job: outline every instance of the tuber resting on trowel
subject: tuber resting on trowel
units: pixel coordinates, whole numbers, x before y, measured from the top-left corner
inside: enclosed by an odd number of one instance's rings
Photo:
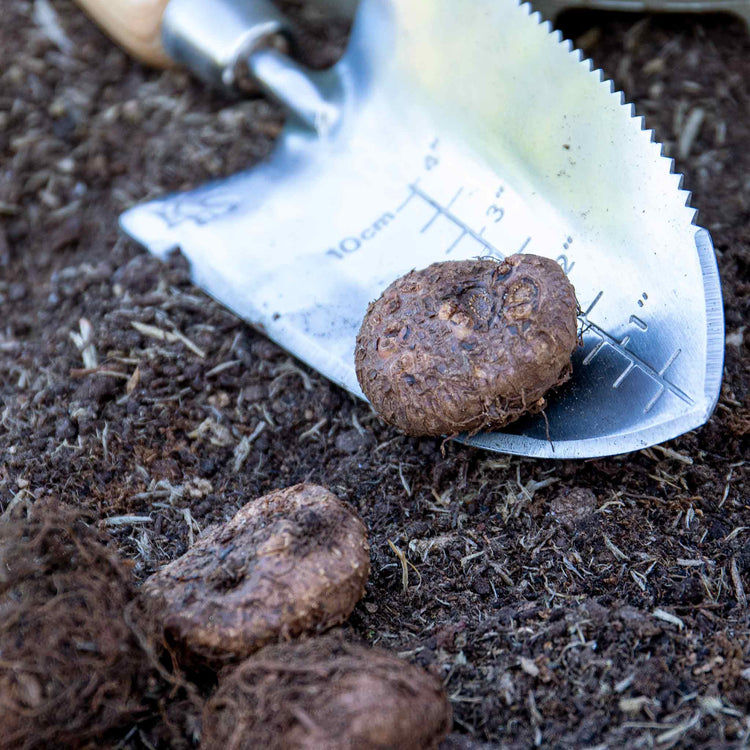
[[[540,412],[545,406],[544,393],[567,380],[572,372],[571,356],[577,345],[577,305],[575,292],[560,266],[550,259],[531,255],[514,255],[501,262],[490,259],[442,262],[410,273],[393,282],[368,309],[357,339],[355,359],[358,380],[366,397],[384,420],[411,435],[452,435],[502,427],[526,413]]]

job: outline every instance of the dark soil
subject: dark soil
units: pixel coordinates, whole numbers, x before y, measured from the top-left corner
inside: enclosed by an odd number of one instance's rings
[[[709,424],[666,445],[623,457],[561,462],[506,457],[450,443],[404,437],[377,419],[367,407],[309,370],[190,285],[183,262],[162,265],[117,233],[117,215],[135,202],[233,173],[267,154],[283,120],[277,108],[260,98],[229,102],[180,72],[148,71],[116,48],[68,1],[52,0],[67,42],[51,42],[33,18],[43,2],[3,0],[0,26],[0,512],[55,497],[83,510],[132,564],[137,581],[184,552],[204,527],[229,518],[249,499],[304,480],[323,484],[358,509],[370,530],[372,572],[367,592],[347,625],[351,634],[431,669],[444,680],[452,704],[456,731],[449,746],[667,747],[744,747],[750,732],[750,649],[747,596],[750,585],[750,510],[746,467],[750,376],[747,355],[750,237],[750,39],[740,22],[724,17],[575,14],[562,19],[563,28],[614,78],[674,157],[689,113],[703,110],[701,132],[677,162],[715,244],[724,286],[727,328],[726,373],[719,406]],[[126,749],[167,745],[167,710],[124,723],[115,744]],[[343,37],[342,28],[318,24],[310,33],[312,63],[332,60]],[[198,737],[200,710],[190,701],[173,709],[188,746]],[[136,329],[134,322],[180,332],[186,339],[157,340]]]

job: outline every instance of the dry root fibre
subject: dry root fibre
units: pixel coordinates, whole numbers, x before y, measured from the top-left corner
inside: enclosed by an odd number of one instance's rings
[[[74,510],[56,502],[40,501],[33,505],[29,517],[0,520],[0,747],[17,749],[79,746],[101,737],[108,731],[139,714],[153,674],[132,630],[125,612],[135,595],[129,570]]]
[[[545,407],[544,393],[571,377],[571,356],[577,345],[577,304],[574,289],[557,262],[533,255],[513,255],[503,261],[485,260],[452,261],[437,263],[396,280],[369,307],[357,339],[355,359],[358,381],[375,410],[387,421],[411,435],[446,435],[500,428],[525,413],[539,411]]]
[[[236,668],[221,675],[217,692],[207,703],[204,710],[202,746],[208,750],[373,750],[408,748],[427,750],[437,747],[452,725],[450,706],[441,681],[431,674],[384,651],[346,643],[338,636],[328,635],[299,643],[268,646],[243,662]]]
[[[263,496],[247,504],[227,523],[208,532],[184,555],[148,579],[142,589],[154,609],[162,613],[164,628],[170,641],[180,649],[187,664],[201,662],[214,666],[244,657],[268,643],[307,632],[320,632],[344,621],[363,594],[369,571],[369,552],[365,526],[354,510],[326,489],[313,484],[301,484]]]

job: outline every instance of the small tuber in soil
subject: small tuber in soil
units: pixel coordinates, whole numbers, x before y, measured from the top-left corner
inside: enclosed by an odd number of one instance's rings
[[[188,662],[204,662],[212,666],[243,658],[267,643],[309,632],[320,632],[344,621],[362,596],[369,571],[369,550],[365,526],[353,509],[320,485],[301,484],[266,495],[245,505],[230,521],[207,532],[182,556],[146,580],[142,591],[155,609],[163,612],[164,631]]]
[[[202,747],[235,750],[262,748],[266,750],[380,750],[386,748],[436,748],[451,727],[451,710],[441,679],[384,651],[351,644],[331,635],[297,643],[268,646],[232,669],[220,674],[218,690],[204,707]]]
[[[572,372],[571,356],[577,345],[577,304],[574,289],[557,262],[534,255],[514,255],[501,262],[490,259],[442,262],[410,273],[393,282],[368,309],[357,339],[355,358],[357,377],[365,395],[384,420],[411,435],[449,435],[502,427],[525,413],[536,413],[545,407],[544,393],[567,380]]]

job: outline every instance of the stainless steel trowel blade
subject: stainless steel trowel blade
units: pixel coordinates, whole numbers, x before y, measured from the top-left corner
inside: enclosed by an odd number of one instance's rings
[[[719,280],[710,236],[693,223],[694,214],[669,161],[613,87],[527,7],[512,0],[362,0],[346,55],[336,67],[318,76],[317,84],[328,93],[335,117],[317,133],[291,118],[267,162],[228,179],[134,208],[122,216],[124,231],[160,256],[178,247],[190,261],[195,282],[302,360],[359,397],[354,368],[355,337],[368,303],[399,275],[440,260],[530,252],[557,259],[574,283],[581,308],[582,346],[575,356],[573,380],[550,396],[546,416],[522,420],[501,432],[476,435],[465,441],[491,450],[541,457],[589,457],[637,450],[698,427],[710,416],[718,397],[723,363],[723,315]]]

